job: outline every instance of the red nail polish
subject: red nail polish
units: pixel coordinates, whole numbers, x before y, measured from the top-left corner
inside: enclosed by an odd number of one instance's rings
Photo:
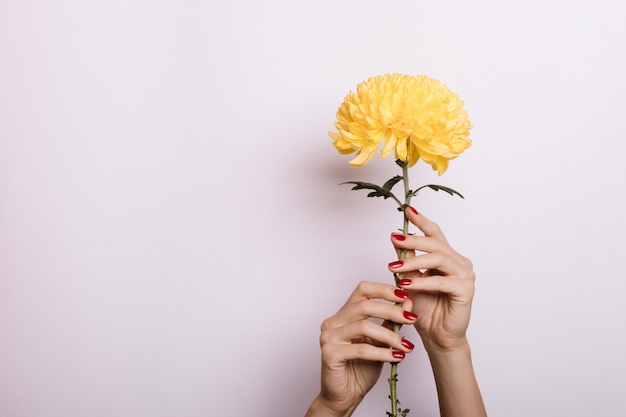
[[[410,350],[413,350],[414,348],[414,344],[409,341],[405,339],[402,339],[401,342],[402,345],[406,348]]]
[[[409,295],[406,291],[399,289],[395,289],[394,291],[394,295],[399,298],[406,299],[407,299]]]
[[[389,267],[392,268],[398,268],[404,265],[403,261],[395,261],[390,263],[389,262]]]
[[[403,314],[405,318],[412,321],[417,319],[418,317],[417,315],[409,311],[404,311]]]
[[[393,357],[401,359],[405,357],[405,352],[401,351],[393,350],[392,353]]]
[[[409,209],[416,215],[418,215],[419,214],[417,210],[411,206],[409,206]]]
[[[398,281],[398,285],[402,287],[404,286],[408,286],[412,284],[412,280],[410,279],[402,279]]]
[[[406,236],[401,234],[392,234],[393,238],[399,241],[404,241],[406,240]]]

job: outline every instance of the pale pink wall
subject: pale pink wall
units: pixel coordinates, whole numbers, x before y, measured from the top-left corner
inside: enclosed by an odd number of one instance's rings
[[[370,75],[396,71],[438,77],[464,98],[472,121],[474,145],[440,178],[420,165],[412,171],[414,183],[438,182],[461,190],[466,201],[430,192],[414,204],[444,227],[451,242],[474,261],[479,279],[471,335],[477,372],[488,408],[494,417],[625,415],[626,362],[623,243],[626,236],[623,153],[625,6],[617,1],[434,2],[376,1],[255,2],[22,0],[0,2],[0,416],[7,417],[301,416],[318,387],[318,330],[321,320],[335,311],[360,279],[390,281],[385,265],[394,257],[387,235],[400,225],[394,206],[337,185],[349,180],[383,181],[396,173],[392,160],[380,160],[355,170],[332,147],[327,135],[344,94]],[[401,398],[415,416],[436,414],[435,390],[424,353],[418,348],[401,367]],[[387,405],[384,378],[356,414],[363,417],[384,415]]]

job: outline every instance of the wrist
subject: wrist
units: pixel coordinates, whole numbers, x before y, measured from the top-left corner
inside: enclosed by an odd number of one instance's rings
[[[306,417],[347,417],[351,416],[355,409],[358,404],[351,405],[346,409],[345,407],[341,407],[327,400],[320,394],[313,400],[305,416]]]
[[[453,341],[449,341],[445,343],[439,343],[429,339],[423,338],[423,344],[425,349],[430,357],[463,355],[470,354],[471,350],[466,336]]]
[[[471,349],[467,339],[462,340],[452,345],[428,344],[427,351],[433,372],[437,380],[437,375],[446,375],[451,372],[456,375],[458,373],[464,373],[473,369],[471,353]]]

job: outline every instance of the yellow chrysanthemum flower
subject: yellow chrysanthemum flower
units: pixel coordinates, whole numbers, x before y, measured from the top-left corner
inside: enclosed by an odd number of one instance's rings
[[[458,96],[439,81],[423,75],[411,76],[398,73],[372,77],[358,85],[356,93],[350,92],[345,98],[337,113],[337,120],[334,125],[338,132],[328,132],[334,140],[333,144],[341,154],[350,154],[356,152],[356,157],[348,163],[352,166],[361,166],[369,162],[382,143],[381,158],[387,156],[394,150],[396,159],[403,161],[412,166],[421,158],[441,175],[448,168],[448,161],[455,158],[471,145],[468,133],[472,126],[467,116],[467,112]]]

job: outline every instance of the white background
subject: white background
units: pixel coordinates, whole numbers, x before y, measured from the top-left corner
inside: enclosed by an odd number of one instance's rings
[[[464,99],[472,122],[472,145],[441,178],[421,163],[411,170],[412,184],[438,183],[459,189],[466,200],[426,191],[413,201],[416,208],[442,226],[455,247],[474,261],[478,282],[470,334],[477,374],[490,416],[626,416],[626,321],[624,247],[626,228],[624,129],[626,82],[626,3],[618,0],[575,1],[293,1],[0,0],[0,414],[4,417],[94,417],[301,416],[319,388],[319,322],[336,311],[360,279],[392,282],[385,265],[395,257],[387,236],[402,223],[393,205],[337,184],[351,180],[383,181],[398,173],[391,159],[378,159],[362,168],[348,168],[349,156],[338,155],[327,135],[343,97],[366,77],[391,72],[423,74],[440,79]],[[437,415],[436,394],[421,344],[400,367],[400,399],[414,417]],[[388,407],[386,373],[355,415],[383,416]],[[411,328],[404,337],[420,343]]]

